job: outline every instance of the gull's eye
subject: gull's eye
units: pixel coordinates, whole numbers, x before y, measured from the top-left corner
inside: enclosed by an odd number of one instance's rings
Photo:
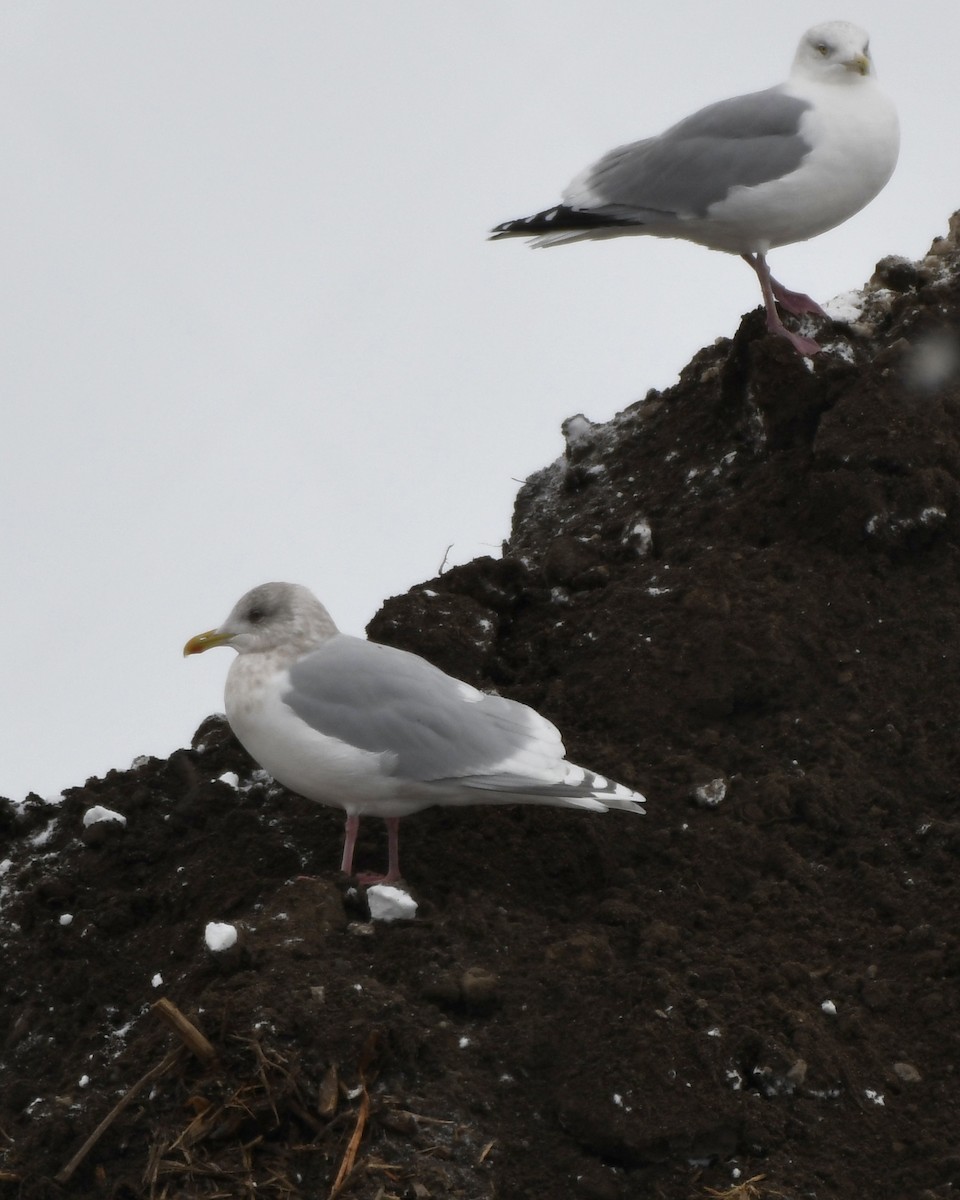
[[[826,57],[829,52],[829,46],[824,42],[820,42],[815,45],[815,49],[821,56]]]
[[[264,611],[259,608],[252,608],[248,614],[248,620],[250,623],[255,625],[260,623],[263,619],[265,615]]]

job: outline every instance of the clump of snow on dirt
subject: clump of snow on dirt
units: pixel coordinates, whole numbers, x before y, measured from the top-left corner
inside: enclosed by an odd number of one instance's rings
[[[653,533],[649,522],[646,518],[642,518],[631,526],[625,533],[623,537],[623,543],[633,548],[639,557],[644,558],[650,555],[653,548]]]
[[[561,427],[564,438],[568,447],[588,436],[594,428],[594,423],[581,412],[564,420]]]
[[[723,777],[717,777],[696,787],[694,792],[694,796],[698,804],[705,807],[716,807],[722,802],[726,795],[727,786],[726,781]]]
[[[367,889],[367,899],[372,920],[379,921],[409,920],[415,918],[418,906],[416,901],[406,892],[390,885],[378,884]]]
[[[42,829],[31,835],[27,840],[30,847],[36,849],[48,843],[56,833],[57,821],[51,818]]]
[[[99,805],[95,805],[87,810],[84,814],[83,819],[84,828],[100,822],[116,822],[125,826],[128,821],[125,816],[115,811]]]
[[[214,953],[225,951],[237,943],[238,936],[237,929],[233,924],[212,921],[207,923],[204,934],[205,942],[209,950]]]
[[[856,289],[841,293],[830,300],[823,305],[825,313],[833,320],[849,324],[858,320],[862,314],[865,298],[862,290]]]

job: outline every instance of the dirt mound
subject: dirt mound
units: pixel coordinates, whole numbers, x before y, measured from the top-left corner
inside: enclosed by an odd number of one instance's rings
[[[461,677],[535,705],[563,729],[570,757],[643,790],[651,800],[646,818],[514,808],[424,812],[404,822],[404,864],[420,910],[414,922],[370,923],[363,896],[336,874],[342,820],[266,781],[217,717],[200,728],[193,747],[68,791],[58,804],[0,805],[3,981],[0,987],[0,1197],[431,1197],[626,1200],[631,1197],[947,1197],[959,1186],[957,1041],[960,1024],[960,751],[956,731],[960,700],[960,265],[955,229],[920,265],[889,259],[861,298],[855,323],[817,332],[827,349],[810,368],[749,315],[736,337],[701,352],[670,391],[651,394],[606,425],[570,419],[565,457],[524,484],[503,558],[464,565],[384,605],[370,636],[414,650]],[[362,867],[384,861],[384,831],[368,821],[357,851]],[[215,952],[203,940],[208,921],[235,925],[237,944]],[[98,805],[126,819],[83,822]]]

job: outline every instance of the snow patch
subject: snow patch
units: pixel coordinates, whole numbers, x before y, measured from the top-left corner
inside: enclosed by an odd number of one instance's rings
[[[653,545],[653,533],[649,522],[646,518],[642,518],[632,525],[624,535],[622,540],[624,544],[632,547],[639,558],[645,558],[651,553]]]
[[[694,796],[698,804],[705,807],[717,807],[725,798],[727,787],[726,780],[721,776],[695,787]]]
[[[825,303],[823,307],[826,314],[833,320],[848,324],[858,321],[862,314],[865,301],[864,293],[860,290],[851,290],[842,293]]]
[[[915,516],[898,516],[892,513],[874,514],[865,522],[865,530],[868,535],[873,536],[884,533],[897,536],[919,526],[929,528],[946,521],[947,511],[937,506],[926,506]]]
[[[847,342],[841,341],[825,342],[822,348],[824,353],[832,354],[840,358],[851,365],[856,363],[856,357],[852,348]],[[809,363],[812,360],[806,359],[805,362]]]
[[[561,430],[568,448],[591,433],[595,424],[580,413],[563,420]]]
[[[372,920],[379,921],[409,920],[415,918],[418,906],[417,902],[406,892],[399,888],[390,885],[376,884],[368,889],[366,894]]]
[[[230,948],[236,944],[238,937],[237,928],[232,924],[212,921],[207,923],[204,934],[205,941],[208,949],[215,953],[221,952]]]
[[[42,829],[30,836],[27,840],[29,847],[36,848],[42,846],[51,840],[57,825],[56,819],[50,819]]]
[[[127,824],[127,818],[123,815],[107,808],[98,805],[92,807],[85,812],[83,818],[83,823],[84,827],[88,827],[94,824],[102,822],[116,822],[124,826]]]

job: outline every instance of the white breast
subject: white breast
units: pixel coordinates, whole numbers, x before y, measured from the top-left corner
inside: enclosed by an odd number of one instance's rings
[[[808,82],[791,90],[814,105],[801,119],[801,132],[813,148],[796,170],[778,180],[751,187],[737,187],[709,210],[710,246],[739,253],[758,251],[809,239],[842,223],[871,201],[889,180],[896,164],[899,148],[899,126],[895,108],[871,78],[858,79],[849,86]]]
[[[365,751],[313,729],[281,700],[290,687],[286,669],[272,669],[256,655],[241,655],[232,663],[225,689],[226,716],[236,736],[253,758],[278,782],[310,800],[340,808],[351,814],[401,815],[431,802],[425,799],[420,805],[398,794],[407,790],[392,774],[388,755]]]

